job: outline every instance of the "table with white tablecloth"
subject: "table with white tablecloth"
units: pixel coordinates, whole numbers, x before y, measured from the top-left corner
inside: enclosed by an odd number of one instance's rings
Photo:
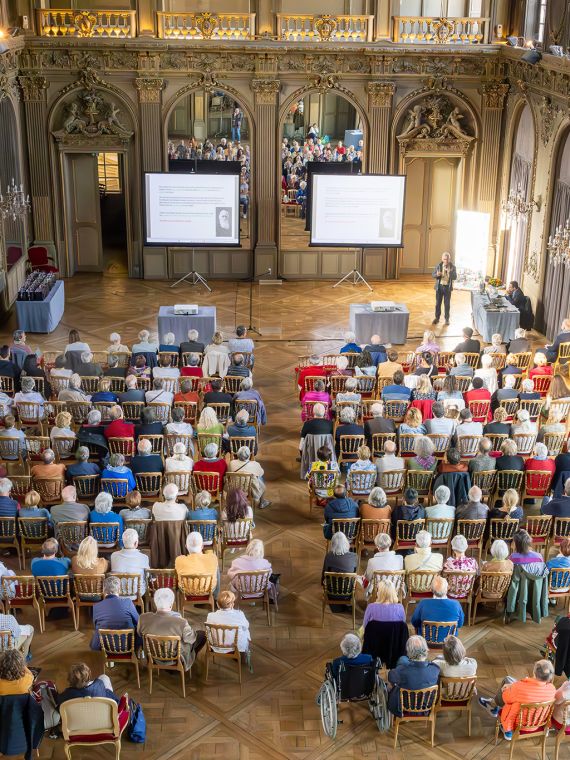
[[[503,297],[502,302],[502,309],[491,308],[488,295],[471,291],[471,297],[472,313],[474,326],[483,338],[485,342],[490,343],[493,334],[497,333],[501,335],[505,344],[515,338],[515,330],[519,327],[520,319],[520,311]]]
[[[31,333],[51,333],[56,329],[64,313],[65,301],[65,292],[63,280],[58,280],[43,301],[16,301],[16,308],[18,329]]]
[[[369,303],[364,304],[350,304],[350,328],[355,334],[357,343],[368,344],[372,335],[379,335],[382,343],[401,344],[406,343],[409,321],[409,311],[405,304],[395,304],[395,310],[383,312],[373,311]]]
[[[160,342],[164,342],[164,337],[166,333],[171,332],[175,335],[175,342],[179,345],[183,342],[188,340],[188,331],[194,329],[198,331],[199,335],[199,341],[207,345],[211,343],[212,336],[216,330],[216,307],[210,306],[200,306],[197,314],[188,315],[186,314],[174,314],[174,306],[161,306],[159,310],[158,321],[158,333]]]

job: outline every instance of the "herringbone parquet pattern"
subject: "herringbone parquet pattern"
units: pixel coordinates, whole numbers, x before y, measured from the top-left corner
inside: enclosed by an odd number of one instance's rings
[[[494,747],[494,721],[474,705],[472,739],[466,737],[466,717],[443,715],[438,719],[435,749],[430,749],[423,724],[401,728],[398,752],[392,752],[391,736],[380,735],[364,704],[341,707],[341,723],[335,742],[324,737],[315,696],[322,680],[324,662],[337,654],[340,637],[350,628],[349,616],[326,614],[324,629],[320,626],[321,600],[319,581],[324,545],[317,511],[310,517],[305,484],[299,481],[296,459],[300,421],[292,373],[298,355],[338,349],[343,331],[347,329],[349,304],[376,298],[407,302],[411,312],[409,343],[414,347],[432,317],[433,293],[431,281],[427,278],[377,284],[373,293],[347,285],[333,290],[330,283],[311,282],[256,286],[253,320],[264,336],[257,339],[255,381],[267,404],[269,421],[262,433],[260,460],[265,470],[272,507],[257,514],[255,535],[266,542],[266,554],[281,577],[282,593],[274,626],[268,627],[261,607],[244,608],[252,624],[254,673],[245,672],[240,690],[234,665],[222,662],[213,665],[206,685],[201,657],[188,682],[186,701],[181,698],[179,677],[163,674],[149,697],[144,669],[141,690],[136,689],[131,669],[115,668],[111,674],[116,692],[127,691],[143,704],[148,725],[147,741],[144,746],[123,742],[122,757],[152,760],[284,760],[298,757],[307,760],[369,760],[408,759],[414,751],[427,760],[506,759],[509,748],[505,742]],[[218,325],[228,334],[237,323],[248,323],[247,284],[213,283],[213,294],[183,286],[171,291],[169,284],[98,276],[82,275],[66,282],[67,304],[63,322],[51,336],[29,336],[29,343],[51,351],[66,344],[67,330],[77,327],[94,350],[106,348],[110,331],[118,330],[129,345],[142,327],[155,330],[158,306],[183,301],[217,305]],[[479,664],[479,693],[490,694],[505,674],[526,675],[552,622],[503,625],[493,611],[482,609],[477,627],[464,629],[460,636]],[[67,667],[75,660],[86,660],[98,674],[101,670],[101,656],[88,650],[90,631],[83,615],[81,631],[75,633],[71,621],[49,622],[47,632],[35,639],[34,664],[42,667],[42,675],[64,686]],[[462,325],[471,323],[468,294],[454,294],[451,326],[440,327],[442,348],[450,350],[458,342]],[[62,743],[45,739],[39,757],[63,760]],[[75,760],[109,758],[109,750],[74,749]],[[538,750],[529,742],[517,751],[516,758],[538,758]],[[3,339],[16,327],[14,316],[2,328]],[[206,613],[194,610],[190,619],[200,627]],[[35,623],[28,611],[20,620]],[[365,603],[359,602],[359,625]]]

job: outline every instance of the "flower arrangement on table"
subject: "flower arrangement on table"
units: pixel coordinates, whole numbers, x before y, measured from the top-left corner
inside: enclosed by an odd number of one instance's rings
[[[500,278],[487,277],[489,276],[485,277],[485,282],[490,286],[495,288],[499,288],[503,287],[503,284]]]

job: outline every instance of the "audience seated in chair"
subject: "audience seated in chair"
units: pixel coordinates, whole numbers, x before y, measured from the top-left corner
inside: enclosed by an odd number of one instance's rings
[[[325,525],[323,525],[323,534],[326,539],[330,540],[332,536],[332,522],[334,519],[355,518],[359,516],[359,511],[358,504],[353,500],[346,496],[346,489],[344,485],[338,484],[334,489],[334,497],[326,505],[324,513]]]
[[[111,494],[106,492],[100,492],[97,496],[94,503],[94,509],[90,512],[89,519],[89,523],[117,523],[119,527],[119,537],[121,537],[124,529],[123,520],[121,516],[112,510],[113,504],[113,498]]]
[[[88,697],[104,697],[112,699],[119,704],[119,697],[113,692],[111,682],[108,676],[104,674],[93,679],[90,669],[86,663],[75,663],[71,665],[68,676],[68,688],[58,695],[57,700],[58,706],[69,700]]]
[[[162,458],[159,454],[153,454],[152,449],[152,444],[150,440],[143,438],[137,442],[137,454],[132,458],[130,467],[133,474],[144,473],[162,473],[164,469]]]
[[[12,482],[7,478],[0,478],[0,517],[17,517],[19,509],[19,504],[16,500],[11,498],[10,496],[13,486]]]
[[[75,452],[76,462],[72,464],[68,464],[66,470],[66,478],[69,484],[72,482],[74,477],[85,477],[97,475],[100,475],[100,468],[98,464],[89,461],[90,455],[90,449],[86,446],[79,446]]]
[[[496,466],[496,459],[490,455],[492,448],[492,444],[489,438],[483,437],[479,442],[477,455],[469,460],[468,467],[469,474],[470,473],[495,470]]]
[[[57,525],[61,522],[88,522],[90,511],[88,505],[77,502],[77,490],[75,486],[71,485],[63,488],[61,494],[63,502],[52,506],[50,512],[52,520],[56,528],[57,535]]]
[[[359,514],[362,519],[382,520],[391,518],[392,509],[389,504],[385,493],[383,489],[376,486],[369,493],[366,501],[361,501],[359,507]]]
[[[461,628],[464,622],[464,615],[462,607],[460,603],[454,599],[447,598],[448,587],[448,583],[446,579],[438,576],[434,579],[432,587],[433,594],[433,598],[429,599],[421,599],[416,606],[410,621],[418,633],[422,630],[422,623],[427,621],[434,622],[453,622],[457,624],[457,629]],[[442,631],[439,631],[439,635],[442,636]]]
[[[194,465],[193,459],[186,455],[186,444],[182,442],[178,442],[174,444],[172,456],[165,459],[165,473],[184,472],[192,472]]]
[[[253,501],[255,506],[260,509],[264,509],[271,506],[271,501],[264,498],[266,487],[264,476],[264,471],[258,461],[251,460],[251,452],[248,446],[242,446],[237,451],[236,458],[231,460],[228,467],[228,472],[233,474],[233,472],[252,476],[251,484]],[[331,454],[330,450],[326,448],[326,453],[324,461],[330,465],[330,469],[338,469],[337,462],[330,462],[329,458]]]
[[[362,643],[359,637],[353,633],[347,633],[343,638],[340,645],[342,656],[335,658],[331,663],[331,669],[334,679],[338,681],[340,668],[341,664],[350,666],[369,665],[373,665],[373,659],[371,655],[362,653]]]
[[[567,478],[564,484],[563,494],[559,497],[555,497],[541,506],[541,513],[547,515],[551,515],[554,517],[570,518],[570,478]]]
[[[129,438],[134,439],[135,435],[135,428],[133,423],[124,421],[122,408],[117,405],[111,408],[110,413],[111,422],[105,427],[104,434],[107,439],[112,438]]]
[[[26,654],[17,647],[15,649],[5,650],[0,655],[0,697],[28,694],[34,682],[34,675],[26,666]],[[15,621],[12,615],[6,616],[2,615],[2,630],[13,630],[7,627],[5,618],[11,618]],[[31,628],[31,626],[18,626],[20,628]]]
[[[400,688],[411,690],[425,689],[438,683],[440,676],[440,671],[438,666],[428,660],[428,646],[426,640],[421,636],[417,635],[409,637],[406,647],[406,656],[401,657],[396,667],[390,670],[388,674],[388,682],[391,686],[388,699],[388,708],[393,715],[401,718],[400,703]]]
[[[71,560],[66,557],[58,557],[59,549],[59,542],[54,538],[48,538],[43,543],[41,549],[41,557],[33,558],[31,562],[31,571],[34,576],[68,576],[71,565]]]
[[[119,578],[111,575],[105,578],[103,586],[104,598],[93,606],[93,617],[94,631],[90,645],[91,649],[99,651],[101,647],[98,631],[102,629],[123,630],[131,629],[136,630],[139,620],[139,615],[131,599],[125,596],[120,596],[121,590],[121,583]]]
[[[455,516],[456,520],[470,520],[487,519],[489,514],[489,509],[487,505],[482,502],[482,490],[477,486],[473,486],[469,489],[468,496],[468,501],[458,505],[455,509]]]
[[[367,624],[372,621],[383,622],[406,622],[406,616],[404,608],[399,601],[397,590],[393,583],[382,581],[378,584],[375,600],[369,602],[366,608],[363,621],[363,629],[366,629]]]
[[[489,512],[489,519],[502,519],[507,518],[521,520],[524,515],[522,507],[519,504],[519,496],[516,490],[511,488],[506,490],[502,496],[501,501],[496,503],[494,507]]]
[[[374,540],[377,551],[368,561],[364,576],[367,582],[366,589],[368,595],[372,592],[374,572],[384,572],[399,571],[403,569],[404,564],[404,560],[403,556],[390,549],[392,542],[390,535],[386,533],[378,533]]]
[[[459,638],[454,635],[449,635],[443,640],[442,652],[434,658],[433,663],[438,666],[442,677],[447,678],[463,678],[476,676],[477,672],[477,661],[471,657],[467,657],[465,647]]]
[[[106,558],[98,556],[98,544],[95,538],[89,535],[84,538],[79,545],[77,553],[71,559],[71,570],[73,575],[103,575],[108,571],[109,563]]]
[[[404,458],[396,456],[397,447],[395,442],[390,440],[386,440],[383,447],[384,455],[385,456],[376,458],[375,463],[378,474],[378,483],[380,480],[380,474],[389,471],[398,471],[405,470],[406,466]]]
[[[66,467],[64,463],[55,463],[55,454],[53,450],[49,448],[40,453],[42,463],[33,465],[31,468],[31,474],[33,479],[54,479],[59,478],[63,481],[65,475]]]
[[[111,479],[124,481],[124,493],[121,495],[125,495],[130,491],[136,489],[136,482],[132,470],[125,465],[125,457],[119,453],[113,453],[109,458],[109,463],[101,473],[102,479]]]
[[[24,506],[21,507],[18,513],[18,518],[46,518],[48,521],[48,525],[51,529],[53,525],[51,514],[48,509],[39,507],[41,499],[40,495],[36,490],[31,490],[26,495],[24,501]]]
[[[187,508],[185,504],[177,502],[179,491],[178,486],[173,483],[169,483],[163,487],[162,493],[163,497],[163,501],[158,501],[153,504],[152,511],[152,515],[155,521],[178,521],[187,519]]]
[[[518,455],[518,448],[516,442],[511,439],[505,439],[501,445],[501,455],[496,460],[496,470],[518,470],[522,471],[524,468],[524,459]]]
[[[448,503],[450,498],[450,491],[448,487],[443,485],[437,487],[434,492],[433,496],[435,500],[435,504],[425,508],[425,514],[426,518],[439,519],[455,519],[455,507]]]
[[[213,582],[212,588],[214,599],[218,596],[220,581],[220,575],[218,559],[217,555],[210,551],[203,551],[204,543],[202,535],[197,530],[189,533],[186,539],[186,543],[187,555],[177,556],[175,563],[175,568],[179,578],[184,575],[208,574],[212,576]]]
[[[213,612],[209,612],[206,619],[206,623],[212,625],[235,626],[238,628],[237,646],[240,653],[248,653],[251,639],[249,627],[249,623],[243,611],[234,609],[236,597],[232,591],[221,591],[217,600],[218,611]]]
[[[404,567],[407,573],[416,570],[428,572],[441,572],[443,565],[443,556],[437,552],[433,552],[431,546],[433,536],[425,530],[421,530],[416,534],[414,552],[404,557]],[[431,621],[432,618],[425,618]]]
[[[207,491],[203,490],[196,494],[194,498],[194,509],[187,511],[187,519],[193,521],[218,520],[218,512],[215,508],[211,507],[212,499],[211,494]]]
[[[330,549],[325,555],[321,577],[321,585],[324,581],[324,574],[327,572],[342,573],[355,573],[358,568],[358,558],[355,552],[350,549],[350,544],[345,534],[339,531],[332,535],[330,542]]]
[[[120,574],[124,573],[133,574],[138,573],[140,577],[139,591],[142,597],[146,590],[145,570],[149,569],[150,565],[149,560],[149,556],[138,549],[139,541],[139,535],[135,529],[127,528],[122,535],[122,542],[123,548],[112,553],[110,558],[111,572]]]

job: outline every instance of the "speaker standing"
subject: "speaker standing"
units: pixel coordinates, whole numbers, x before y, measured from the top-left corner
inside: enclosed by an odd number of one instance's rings
[[[433,271],[432,276],[436,281],[434,287],[436,293],[435,316],[432,324],[436,324],[440,321],[442,302],[443,300],[445,324],[448,325],[450,318],[450,307],[451,293],[453,289],[453,282],[457,277],[457,273],[455,265],[451,262],[451,254],[448,252],[443,252],[441,261],[436,266]]]

